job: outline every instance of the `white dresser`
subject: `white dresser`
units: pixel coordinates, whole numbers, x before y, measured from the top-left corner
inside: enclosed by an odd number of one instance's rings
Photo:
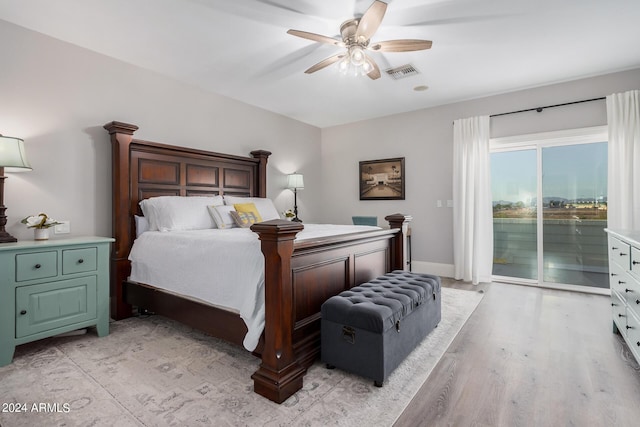
[[[640,362],[640,230],[626,230],[606,229],[608,236],[608,245],[610,280],[613,314],[613,333],[619,332],[624,338],[638,362]]]

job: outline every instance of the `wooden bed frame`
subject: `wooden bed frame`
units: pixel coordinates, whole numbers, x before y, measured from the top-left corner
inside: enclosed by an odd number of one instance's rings
[[[260,367],[253,375],[254,391],[280,404],[302,387],[303,375],[320,353],[320,306],[329,297],[392,270],[405,268],[405,236],[410,218],[398,213],[386,217],[391,229],[386,229],[294,242],[296,234],[304,228],[302,224],[281,220],[274,220],[255,224],[250,228],[259,235],[265,260],[265,329],[255,354],[263,359]],[[113,195],[112,218],[115,241],[111,257],[111,316],[117,320],[132,316],[133,306],[141,307],[181,322],[227,341],[241,345],[247,329],[239,315],[187,298],[182,298],[152,286],[128,281],[131,268],[128,256],[135,238],[135,215],[141,215],[139,200],[156,196],[208,196],[222,194],[243,196],[266,197],[266,181],[267,161],[271,152],[260,150],[250,152],[252,157],[241,157],[133,139],[137,126],[114,121],[103,126],[111,134]]]

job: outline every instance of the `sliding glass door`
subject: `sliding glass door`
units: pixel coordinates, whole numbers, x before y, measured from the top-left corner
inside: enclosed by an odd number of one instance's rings
[[[542,148],[543,242],[543,281],[550,283],[560,283],[609,288],[607,252],[607,240],[604,231],[607,221],[607,142]]]
[[[491,154],[491,176],[493,200],[494,254],[493,275],[524,279],[537,280],[538,276],[537,235],[537,206],[536,202],[537,186],[537,157],[536,150],[527,148],[514,151],[499,152]]]
[[[593,135],[581,133],[572,136],[536,137],[521,139],[515,143],[495,143],[491,157],[494,224],[494,257],[493,274],[497,277],[519,282],[561,287],[582,286],[608,288],[607,240],[605,232],[607,213],[607,139],[602,133],[594,131]]]

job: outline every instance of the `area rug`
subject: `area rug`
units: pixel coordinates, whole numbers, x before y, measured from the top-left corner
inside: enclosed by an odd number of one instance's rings
[[[260,361],[244,350],[159,316],[139,317],[111,323],[109,336],[100,338],[91,332],[83,335],[51,338],[17,347],[13,364],[0,368],[0,427],[45,425],[50,426],[263,426],[316,425],[359,426],[391,426],[421,386],[482,298],[483,293],[442,288],[442,322],[390,376],[382,388],[375,387],[372,381],[335,369],[328,371],[320,361],[315,363],[304,378],[304,387],[280,406],[254,393],[251,377]]]

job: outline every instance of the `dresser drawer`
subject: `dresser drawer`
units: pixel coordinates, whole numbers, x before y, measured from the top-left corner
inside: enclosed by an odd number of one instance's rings
[[[624,303],[622,298],[615,292],[611,292],[612,300],[612,310],[613,320],[616,324],[620,333],[624,336],[626,336],[626,327],[627,323],[626,318],[626,306]]]
[[[610,263],[615,263],[621,266],[624,270],[630,270],[631,247],[630,245],[610,235],[608,240],[609,246],[609,255]]]
[[[632,314],[628,313],[627,317],[626,340],[627,344],[637,360],[640,360],[640,321],[637,317]]]
[[[57,251],[48,251],[46,252],[40,252],[20,254],[16,254],[16,281],[19,282],[45,278],[54,277],[58,275],[57,260]]]
[[[631,265],[630,267],[633,274],[639,279],[640,279],[640,249],[636,247],[631,247]]]
[[[65,275],[93,271],[97,270],[97,248],[93,247],[92,248],[72,249],[62,251],[62,274]]]
[[[97,276],[89,276],[76,279],[65,280],[35,285],[24,286],[16,288],[16,326],[15,330],[16,338],[20,338],[53,329],[93,319],[97,317]]]
[[[626,293],[628,293],[631,285],[633,284],[633,280],[627,271],[617,264],[611,262],[610,267],[610,289],[617,291],[621,295],[626,297]]]

